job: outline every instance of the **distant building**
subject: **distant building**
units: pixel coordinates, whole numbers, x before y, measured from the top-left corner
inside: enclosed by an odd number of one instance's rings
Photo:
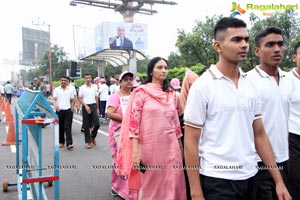
[[[45,53],[45,52],[49,50],[49,32],[45,31],[22,27],[22,39],[23,51],[22,56],[20,60],[20,64],[22,65],[33,66],[38,64]]]

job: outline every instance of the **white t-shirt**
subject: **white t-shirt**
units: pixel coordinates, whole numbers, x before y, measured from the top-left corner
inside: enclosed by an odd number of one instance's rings
[[[71,104],[70,103],[73,98],[74,100],[74,92],[72,88],[70,86],[65,89],[64,89],[60,86],[58,87],[56,87],[53,92],[53,97],[56,98],[56,103],[60,110],[67,110],[71,108]]]
[[[300,135],[300,75],[297,73],[296,68],[293,68],[288,74],[287,72],[287,77],[289,81],[292,86],[293,90],[291,96],[289,104],[289,132],[298,135]]]
[[[120,88],[118,88],[120,87],[115,84],[112,84],[112,86],[111,84],[109,88],[110,94],[111,95],[119,91]]]
[[[105,84],[101,84],[100,87],[99,91],[100,95],[99,99],[101,100],[99,101],[107,101],[109,96],[109,89],[107,85]]]
[[[289,157],[288,146],[288,104],[291,92],[291,88],[286,80],[285,74],[279,67],[278,69],[280,80],[278,85],[274,77],[268,75],[265,71],[261,70],[259,66],[257,66],[247,73],[249,77],[261,95],[262,115],[263,124],[272,146],[276,162],[278,163],[286,161]],[[258,161],[262,161],[261,160],[258,155]]]
[[[97,91],[97,87],[96,87],[91,84],[89,88],[85,83],[84,85],[83,85],[79,88],[79,92],[78,96],[83,98],[83,102],[87,104],[92,104],[96,103],[96,99],[97,98],[94,98],[98,96]]]
[[[240,70],[240,76],[237,89],[232,81],[221,73],[214,64],[194,82],[190,89],[184,114],[185,125],[192,123],[203,130],[199,142],[200,173],[207,176],[218,178],[234,180],[244,180],[254,176],[257,172],[257,163],[253,129],[252,125],[256,115],[261,114],[260,102],[259,95],[245,73]]]

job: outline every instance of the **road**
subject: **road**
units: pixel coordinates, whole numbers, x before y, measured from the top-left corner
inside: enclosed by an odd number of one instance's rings
[[[108,138],[107,133],[108,127],[108,123],[104,124],[102,123],[96,139],[98,143],[91,149],[85,149],[84,136],[80,131],[82,122],[80,114],[74,114],[72,129],[74,149],[70,150],[63,148],[59,149],[60,165],[61,169],[60,170],[59,182],[60,186],[59,191],[60,200],[81,200],[85,199],[90,200],[104,200],[121,199],[113,197],[110,193],[111,189],[111,156],[108,144]],[[0,179],[3,184],[3,179],[8,179],[9,184],[16,183],[17,177],[15,169],[16,163],[15,157],[16,157],[13,146],[0,146]],[[43,174],[53,174],[53,170],[51,168],[53,165],[53,124],[43,129],[43,166],[47,169],[43,171]],[[18,195],[17,186],[9,186],[7,192],[0,192],[0,199],[9,200],[14,200],[18,199]],[[0,142],[5,141],[8,124],[4,124],[3,119],[0,123]],[[44,183],[48,199],[53,199],[53,188]],[[11,109],[14,114],[14,105],[18,98],[14,98],[12,104]],[[2,112],[2,118],[6,115]]]

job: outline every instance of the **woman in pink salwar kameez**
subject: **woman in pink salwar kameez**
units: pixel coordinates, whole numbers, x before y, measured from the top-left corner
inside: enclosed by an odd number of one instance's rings
[[[119,76],[120,86],[120,90],[109,97],[108,102],[107,115],[111,118],[108,131],[109,133],[109,144],[112,156],[113,164],[115,167],[116,165],[117,149],[117,145],[118,135],[120,132],[122,119],[125,112],[133,84],[133,73],[125,71]],[[117,175],[114,169],[112,171],[112,195],[118,195],[123,198],[127,200],[138,200],[138,193],[129,193],[128,185],[125,177]]]
[[[182,168],[182,155],[180,138],[182,135],[178,117],[177,106],[177,100],[175,92],[171,89],[167,80],[168,69],[166,60],[157,56],[151,60],[148,66],[148,77],[145,82],[132,92],[128,105],[126,115],[122,124],[122,132],[117,162],[120,167],[119,174],[123,174],[128,177],[129,185],[129,189],[138,191],[140,192],[139,199],[146,200],[186,200],[186,195],[185,180]],[[137,171],[141,161],[146,165],[146,170],[144,173]]]

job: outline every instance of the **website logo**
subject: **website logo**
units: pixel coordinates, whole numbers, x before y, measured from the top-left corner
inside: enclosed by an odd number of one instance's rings
[[[241,7],[239,3],[238,6],[236,2],[232,2],[232,8],[230,12],[231,12],[231,13],[230,17],[234,17],[238,15],[240,15],[246,13],[246,10],[242,8]]]

